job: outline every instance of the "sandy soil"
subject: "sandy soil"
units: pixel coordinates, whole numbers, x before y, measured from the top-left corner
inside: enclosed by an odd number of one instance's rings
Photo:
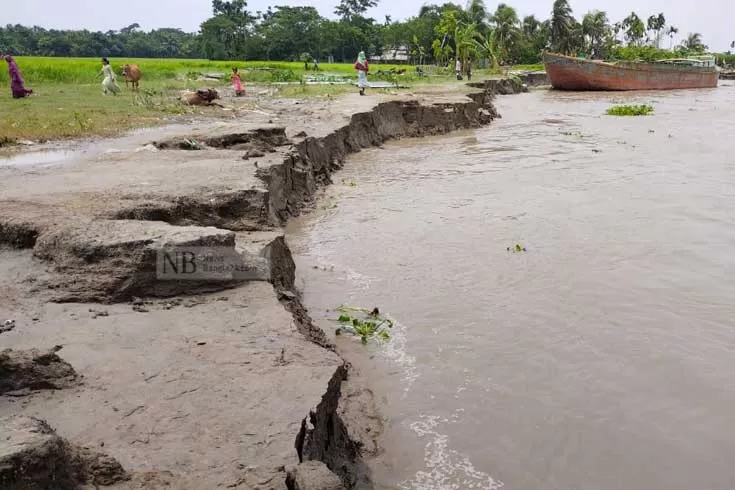
[[[13,319],[16,327],[0,335],[0,346],[16,350],[62,348],[56,353],[74,368],[79,378],[72,386],[0,396],[0,416],[28,415],[41,418],[72,443],[101,450],[117,459],[135,477],[122,485],[132,488],[160,488],[166,481],[174,488],[286,488],[286,470],[301,459],[322,461],[341,478],[345,488],[371,488],[361,459],[376,451],[380,425],[373,411],[372,394],[356,380],[346,381],[348,368],[305,313],[293,285],[294,265],[279,226],[313,201],[318,186],[328,184],[347,154],[394,137],[417,136],[488,124],[496,116],[488,94],[457,85],[429,87],[411,94],[361,97],[353,93],[338,99],[271,101],[241,119],[167,128],[91,143],[59,163],[0,166],[0,320]],[[260,275],[223,284],[184,282],[162,286],[153,273],[153,254],[163,246],[213,244],[235,250],[242,263],[257,265]]]

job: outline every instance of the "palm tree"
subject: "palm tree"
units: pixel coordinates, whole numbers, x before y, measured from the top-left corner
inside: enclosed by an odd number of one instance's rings
[[[567,0],[554,0],[550,22],[550,41],[552,50],[563,53],[569,53],[573,50],[571,48],[574,25],[575,21],[572,15],[572,10]]]
[[[673,45],[673,41],[674,35],[678,33],[678,29],[674,26],[669,26],[669,27],[666,32],[669,35],[670,39],[670,48],[668,49],[672,49]]]
[[[601,45],[603,40],[611,29],[608,23],[607,14],[603,11],[595,10],[586,14],[583,19],[582,26],[583,34],[589,39],[590,47],[590,51],[593,58],[601,57]]]
[[[537,20],[534,15],[530,15],[523,18],[522,25],[522,29],[523,33],[526,38],[531,39],[537,35],[541,25],[540,21]]]
[[[658,15],[651,15],[647,20],[647,29],[655,34],[653,41],[653,45],[657,48],[659,48],[661,32],[664,27],[666,22],[665,17],[663,13],[659,13]]]
[[[682,42],[682,46],[688,50],[697,53],[701,53],[707,50],[707,46],[703,44],[702,39],[702,35],[699,33],[689,33],[686,39]]]
[[[480,31],[486,32],[490,29],[487,23],[488,14],[487,9],[484,3],[484,0],[469,0],[469,1],[464,11],[464,19],[468,24],[475,23]]]
[[[496,12],[492,15],[490,19],[493,25],[491,36],[496,50],[496,55],[503,61],[507,61],[510,50],[521,38],[521,32],[519,29],[519,20],[515,9],[502,3],[497,6]]]

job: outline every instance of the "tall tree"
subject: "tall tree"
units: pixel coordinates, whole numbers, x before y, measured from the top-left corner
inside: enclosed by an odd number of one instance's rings
[[[705,52],[709,48],[702,42],[702,35],[699,33],[689,33],[686,39],[682,42],[682,46],[688,50],[697,53],[701,53]]]
[[[488,12],[484,2],[484,0],[470,0],[464,11],[463,20],[468,24],[472,24],[474,23],[479,31],[484,33],[488,31],[489,27],[487,22],[488,18]]]
[[[647,20],[647,30],[653,33],[653,37],[650,39],[652,43],[656,48],[660,48],[660,43],[661,33],[664,28],[666,24],[666,20],[663,13],[659,13],[658,15],[651,15]]]
[[[322,19],[315,7],[287,6],[277,6],[275,11],[269,10],[264,17],[265,19],[259,27],[259,31],[266,41],[264,45],[267,59],[290,60],[299,59],[302,53],[308,53],[318,57],[321,46],[319,37]]]
[[[567,0],[555,0],[553,6],[550,22],[550,39],[551,49],[557,52],[568,54],[572,52],[574,43],[573,38],[574,36],[575,20],[572,14],[572,10]]]
[[[622,26],[625,34],[625,38],[629,44],[636,46],[640,45],[645,36],[645,26],[640,18],[635,12],[631,12],[631,14],[622,21]]]
[[[518,28],[520,23],[515,9],[501,2],[497,7],[495,12],[490,18],[492,25],[491,35],[496,52],[496,54],[500,61],[504,62],[508,61],[508,57],[513,46],[517,45],[521,39],[521,30]]]
[[[583,33],[587,40],[590,54],[594,58],[599,58],[603,57],[602,46],[605,39],[610,35],[611,29],[608,23],[607,14],[602,11],[597,10],[586,13],[583,19],[582,26]]]
[[[248,3],[244,0],[233,0],[229,1],[219,0],[212,0],[213,17],[202,23],[201,28],[202,43],[205,51],[210,58],[223,56],[230,60],[236,57],[243,57],[245,52],[245,43],[254,28],[255,17],[246,10]]]
[[[366,13],[368,9],[377,6],[378,2],[377,0],[341,0],[333,12],[340,17],[344,21],[349,21],[356,16],[362,16]]]
[[[674,36],[678,33],[678,28],[672,25],[673,26],[669,26],[666,32],[670,39],[670,45],[669,49],[673,48],[673,40]]]

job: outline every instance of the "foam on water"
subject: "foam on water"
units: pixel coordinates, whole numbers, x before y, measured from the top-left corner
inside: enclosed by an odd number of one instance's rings
[[[503,483],[494,479],[489,475],[476,469],[468,457],[451,448],[449,442],[449,437],[438,430],[439,425],[449,421],[436,416],[424,416],[409,425],[419,438],[428,439],[424,452],[424,459],[426,470],[417,471],[412,479],[403,482],[398,486],[403,490],[464,490],[468,489],[487,490],[496,490],[503,487]]]
[[[385,346],[384,353],[390,360],[402,368],[402,381],[404,385],[403,392],[404,397],[409,392],[413,384],[419,376],[416,366],[416,359],[408,353],[406,331],[406,326],[400,322],[390,318],[394,324],[391,330],[391,340]]]

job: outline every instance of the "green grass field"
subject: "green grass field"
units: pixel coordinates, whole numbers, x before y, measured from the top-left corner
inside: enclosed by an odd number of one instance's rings
[[[228,77],[233,67],[238,68],[244,82],[272,83],[277,82],[298,82],[304,74],[315,74],[310,70],[305,72],[303,63],[293,62],[255,62],[160,59],[109,58],[110,63],[117,74],[121,77],[121,66],[126,63],[138,64],[143,74],[142,83],[146,81],[166,81],[194,79],[205,73],[219,73]],[[96,58],[58,58],[36,57],[15,57],[22,73],[29,85],[52,83],[93,83],[101,69],[101,60]],[[320,72],[356,76],[352,64],[319,64]],[[371,72],[392,69],[405,69],[409,74],[415,71],[414,66],[400,65],[371,65]],[[8,82],[7,70],[0,70],[0,82]]]
[[[352,64],[319,64],[319,73],[304,69],[304,64],[296,62],[249,62],[164,59],[134,59],[110,58],[110,62],[119,77],[118,83],[123,90],[119,96],[103,96],[101,88],[101,60],[96,58],[71,58],[15,57],[28,88],[34,89],[34,95],[25,99],[16,100],[11,97],[7,70],[0,66],[0,140],[0,147],[18,140],[51,140],[92,136],[106,136],[118,134],[132,128],[162,124],[177,116],[196,111],[177,102],[179,90],[206,87],[229,87],[231,67],[238,67],[243,82],[250,86],[266,86],[274,96],[301,98],[341,94],[354,88],[349,85],[312,85],[299,83],[307,77],[318,75],[355,80],[356,74]],[[419,77],[412,65],[371,65],[370,81],[387,81],[407,86],[437,82],[445,83],[454,79],[451,70],[425,67],[429,76]],[[142,72],[139,95],[125,89],[120,67],[125,63],[138,63]],[[202,74],[219,73],[225,77],[217,81],[201,80]],[[404,75],[379,74],[391,70],[406,69]],[[482,70],[475,70],[477,80],[490,73]],[[216,113],[206,107],[200,111]]]

